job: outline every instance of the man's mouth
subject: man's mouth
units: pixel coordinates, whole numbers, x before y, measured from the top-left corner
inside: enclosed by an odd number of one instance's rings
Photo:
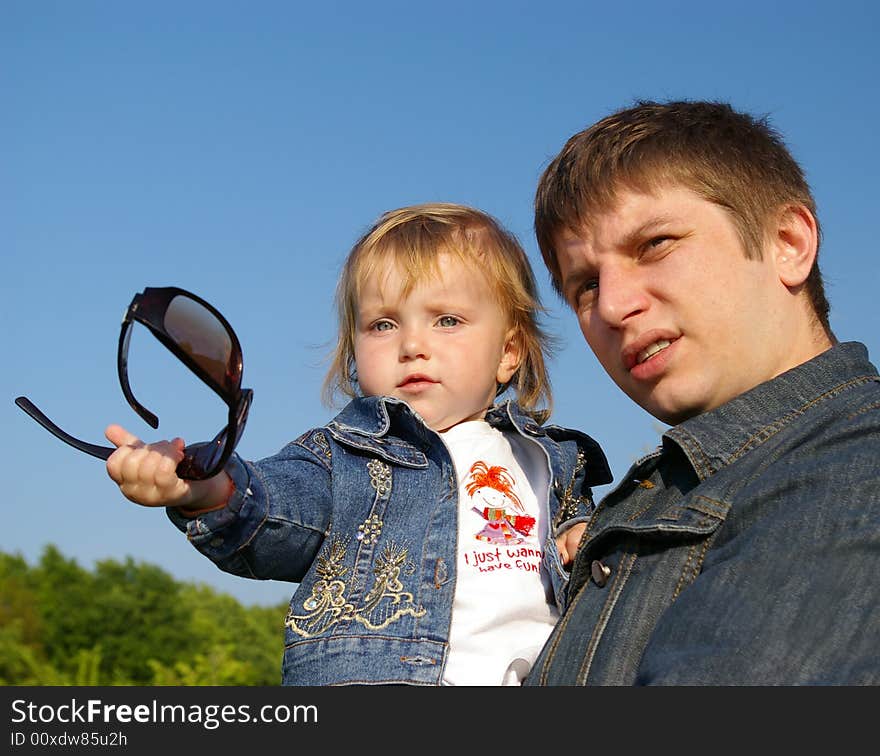
[[[636,364],[641,364],[654,355],[666,348],[670,346],[671,342],[665,339],[662,339],[651,344],[647,347],[639,352],[636,357]]]

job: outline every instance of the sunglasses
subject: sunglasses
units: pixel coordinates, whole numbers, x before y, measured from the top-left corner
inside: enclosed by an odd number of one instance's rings
[[[184,449],[184,457],[177,467],[177,476],[190,480],[200,480],[214,476],[223,468],[241,438],[253,396],[252,389],[241,389],[243,367],[241,347],[237,337],[230,325],[217,309],[196,295],[176,287],[146,288],[133,298],[122,320],[117,356],[117,368],[122,391],[129,404],[141,418],[153,428],[158,428],[158,417],[136,400],[130,386],[128,375],[128,352],[133,322],[141,323],[167,348],[221,398],[228,407],[227,425],[210,441],[191,444]],[[18,396],[14,402],[33,419],[58,438],[80,451],[105,460],[115,451],[115,447],[100,446],[83,441],[68,434],[54,423],[26,397]]]

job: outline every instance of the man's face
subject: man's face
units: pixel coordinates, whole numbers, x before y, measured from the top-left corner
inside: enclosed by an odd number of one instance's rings
[[[735,226],[726,211],[682,186],[669,186],[648,194],[621,188],[615,206],[591,219],[590,226],[577,234],[562,232],[556,239],[563,296],[577,315],[584,337],[609,375],[630,398],[661,421],[672,425],[714,408],[813,356],[804,352],[802,321],[807,315],[777,274],[775,245],[767,244],[762,260],[747,259]]]

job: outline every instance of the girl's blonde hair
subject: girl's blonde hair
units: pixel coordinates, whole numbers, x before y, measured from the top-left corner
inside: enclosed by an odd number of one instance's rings
[[[336,293],[339,329],[338,339],[324,384],[323,396],[326,403],[331,404],[338,393],[350,398],[359,396],[354,355],[357,303],[364,282],[396,265],[404,276],[406,294],[419,282],[439,272],[437,260],[441,252],[453,255],[483,273],[518,340],[522,356],[520,365],[509,383],[499,387],[499,394],[509,387],[515,388],[520,406],[543,419],[550,414],[552,396],[545,358],[553,344],[538,321],[545,311],[540,301],[532,268],[519,242],[490,215],[470,207],[448,203],[431,203],[405,207],[387,212],[355,243],[344,264]]]

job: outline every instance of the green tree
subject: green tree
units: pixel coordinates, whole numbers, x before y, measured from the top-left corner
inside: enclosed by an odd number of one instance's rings
[[[232,657],[246,664],[247,683],[242,681],[234,684],[267,685],[277,685],[280,681],[280,672],[284,641],[283,620],[287,607],[283,604],[273,607],[244,607],[229,595],[217,593],[210,587],[191,585],[184,590],[185,600],[193,608],[192,627],[194,635],[203,640],[203,648],[211,645],[228,650]]]
[[[122,563],[110,560],[97,563],[93,581],[95,595],[101,600],[89,611],[96,639],[101,645],[101,676],[110,684],[123,681],[149,685],[153,677],[150,662],[156,661],[162,664],[172,664],[176,659],[188,656],[198,650],[198,639],[192,634],[192,609],[182,597],[182,585],[161,569],[152,565],[135,563],[130,557]]]
[[[202,585],[179,582],[158,567],[130,559],[99,561],[92,572],[84,569],[53,546],[47,546],[36,567],[30,567],[20,555],[0,554],[0,685],[277,685],[280,681],[280,667],[283,644],[282,617],[287,607],[245,607],[233,598]]]
[[[0,684],[49,684],[47,680],[55,680],[57,676],[43,649],[43,630],[38,596],[35,589],[36,583],[31,570],[21,556],[0,553]]]

